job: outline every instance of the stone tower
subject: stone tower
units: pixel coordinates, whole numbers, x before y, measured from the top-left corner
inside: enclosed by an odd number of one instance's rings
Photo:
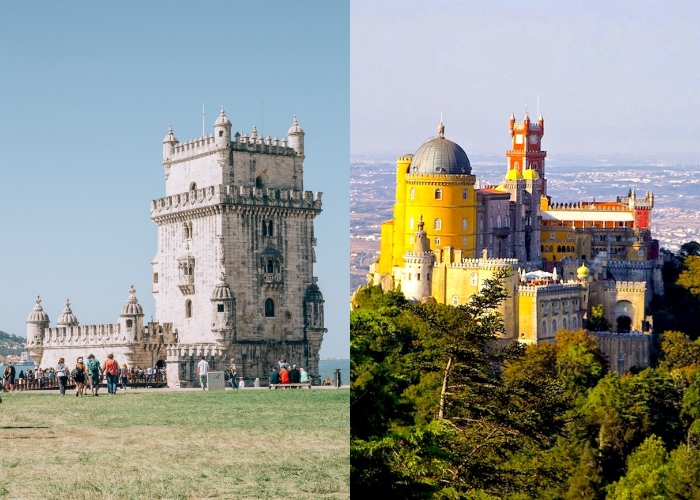
[[[197,380],[196,366],[200,356],[205,356],[213,369],[221,369],[235,359],[239,375],[246,379],[266,378],[272,365],[283,357],[318,377],[318,354],[325,329],[323,325],[323,298],[313,273],[315,239],[313,221],[321,211],[321,194],[303,190],[304,133],[295,118],[289,133],[289,140],[259,136],[254,126],[251,135],[240,131],[231,136],[231,122],[222,108],[211,135],[180,143],[170,129],[163,143],[163,163],[166,181],[166,197],[151,201],[151,217],[158,227],[158,251],[153,261],[153,287],[158,321],[173,332],[175,342],[166,348],[169,385],[189,386]]]

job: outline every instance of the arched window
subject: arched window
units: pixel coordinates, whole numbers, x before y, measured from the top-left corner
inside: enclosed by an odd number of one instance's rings
[[[188,269],[188,275],[192,276],[193,274],[193,266],[189,266]]]
[[[273,236],[273,222],[271,219],[268,223],[268,234],[269,236]]]
[[[454,295],[452,298],[452,305],[454,306],[458,306],[459,304],[459,299],[458,295]]]
[[[476,273],[472,273],[470,278],[470,282],[472,286],[476,286],[478,282],[478,276]]]
[[[260,189],[263,188],[263,181],[261,177],[259,175],[256,179],[255,184],[256,182],[255,187]]]
[[[441,230],[442,228],[442,223],[441,219],[438,218],[434,220],[434,229],[437,230]]]
[[[412,216],[409,221],[409,229],[412,230],[414,229],[414,219]]]
[[[519,170],[519,162],[515,162],[514,165],[514,169]]]
[[[441,200],[442,198],[442,191],[440,188],[436,188],[438,189],[435,189],[434,196],[436,200]]]
[[[483,218],[480,218],[479,221],[479,229],[482,230],[484,229],[484,223]]]
[[[233,164],[233,153],[232,150],[229,154],[228,162],[229,166],[232,166]]]
[[[263,220],[262,223],[262,236],[267,236],[267,225],[266,221]]]
[[[463,218],[462,221],[462,230],[467,230],[468,228],[468,220],[467,218]]]
[[[563,325],[562,325],[565,330],[567,329],[567,320],[565,317],[563,320]]]
[[[410,199],[413,200],[415,199],[415,188],[411,188],[410,191]]]
[[[497,217],[497,227],[500,228],[502,227],[502,220],[500,214]]]
[[[468,200],[468,189],[463,189],[462,195],[463,199],[464,200]]]
[[[489,223],[489,228],[493,228],[494,224],[494,221],[493,216],[490,216]]]
[[[267,272],[269,273],[273,273],[274,271],[274,267],[273,260],[268,260],[267,267]]]
[[[435,237],[434,240],[436,246],[440,245],[440,239],[439,237]]]
[[[192,304],[191,300],[187,300],[185,304],[185,317],[187,318],[191,318],[192,316]]]
[[[536,170],[538,168],[538,164],[537,163],[533,163],[531,166],[533,170],[534,169]]]
[[[133,325],[133,321],[131,319],[127,319],[129,320],[126,320],[126,326],[127,328],[131,328]]]
[[[467,246],[467,238],[466,236],[462,238],[462,244],[463,246]]]
[[[555,333],[557,332],[557,326],[556,319],[553,319],[552,322],[552,332]]]
[[[543,336],[546,336],[547,334],[547,326],[545,321],[543,321],[542,324],[542,332]]]
[[[274,303],[272,299],[268,298],[265,302],[265,317],[273,317],[275,316],[274,309]]]

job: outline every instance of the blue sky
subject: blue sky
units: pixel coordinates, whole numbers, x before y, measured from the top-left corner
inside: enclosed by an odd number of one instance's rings
[[[2,175],[0,260],[0,330],[25,336],[27,317],[39,293],[53,324],[63,309],[66,296],[81,324],[115,323],[133,282],[148,320],[156,308],[150,289],[151,261],[157,250],[157,230],[149,215],[149,201],[165,195],[161,145],[170,123],[181,142],[202,135],[201,106],[204,101],[206,133],[211,133],[220,108],[223,104],[235,130],[261,129],[261,99],[264,103],[264,134],[284,137],[296,113],[305,133],[305,189],[323,192],[324,212],[316,219],[317,261],[315,271],[326,302],[326,335],[320,355],[330,357],[349,357],[348,257],[349,253],[349,3],[320,1],[210,2],[4,2],[0,4],[0,135],[3,139],[0,167]]]
[[[536,112],[538,91],[547,126],[543,146],[553,155],[564,153],[618,152],[627,154],[700,151],[696,130],[700,107],[700,66],[698,62],[700,3],[687,0],[669,2],[645,0],[612,2],[599,0],[587,2],[539,1],[535,2],[443,0],[378,2],[371,0],[353,0],[351,4],[351,154],[402,154],[414,152],[427,137],[434,135],[443,111],[447,137],[461,144],[467,153],[501,155],[509,147],[508,118],[513,110],[520,121],[527,103],[532,117]]]

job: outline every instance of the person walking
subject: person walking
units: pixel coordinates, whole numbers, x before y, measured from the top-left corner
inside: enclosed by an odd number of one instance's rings
[[[231,385],[232,389],[238,389],[238,375],[236,370],[235,367],[232,369],[231,376]]]
[[[85,381],[88,375],[87,368],[83,362],[83,358],[82,356],[77,359],[77,363],[75,368],[72,373],[72,375],[76,385],[76,397],[80,396],[81,397],[83,396],[84,388]]]
[[[15,369],[11,362],[8,361],[5,369],[3,374],[3,378],[4,388],[5,392],[13,392],[14,388],[16,370]]]
[[[56,366],[56,376],[58,380],[59,385],[59,389],[60,395],[64,396],[67,382],[68,378],[68,368],[65,364],[65,361],[63,357],[61,357],[58,362]]]
[[[107,357],[108,357],[104,364],[104,368],[103,372],[106,373],[107,379],[108,393],[111,395],[115,395],[117,390],[118,378],[119,378],[120,368],[118,362],[114,360],[114,356],[111,352]]]
[[[121,375],[122,389],[125,390],[128,383],[129,370],[128,369],[126,364],[122,364],[121,371]]]
[[[98,396],[98,391],[100,383],[100,379],[101,369],[100,364],[93,354],[88,355],[87,369],[88,368],[89,377],[92,396]]]
[[[204,356],[201,356],[201,360],[198,364],[198,369],[200,380],[200,384],[203,390],[205,390],[207,383],[207,375],[209,371],[209,366]]]

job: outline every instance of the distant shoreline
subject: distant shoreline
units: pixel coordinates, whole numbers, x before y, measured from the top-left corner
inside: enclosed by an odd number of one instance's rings
[[[330,361],[345,360],[349,360],[349,358],[341,358],[327,357],[323,357],[318,359],[321,361]]]

